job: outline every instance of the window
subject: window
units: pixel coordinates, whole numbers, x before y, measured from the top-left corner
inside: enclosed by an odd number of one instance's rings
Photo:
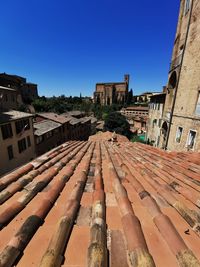
[[[190,130],[188,137],[187,143],[187,147],[190,149],[193,149],[194,147],[196,135],[196,131]]]
[[[10,123],[8,124],[2,125],[1,128],[2,135],[3,139],[5,139],[9,138],[13,136],[11,124]]]
[[[30,135],[29,137],[28,135],[27,140],[27,144],[29,148],[31,145]]]
[[[187,14],[190,8],[190,0],[186,0],[185,5],[185,16]]]
[[[157,125],[157,119],[154,119],[153,122],[153,127],[154,129],[155,125]]]
[[[182,127],[178,127],[177,129],[176,136],[176,142],[179,143],[180,143],[182,134],[183,132],[183,128]]]
[[[7,147],[8,155],[9,160],[13,159],[14,157],[13,153],[13,149],[12,145],[11,145]]]
[[[44,138],[43,136],[38,136],[36,139],[36,144],[41,144],[39,143],[43,142]]]
[[[177,83],[177,75],[176,71],[173,71],[171,75],[170,75],[168,87],[170,89],[174,89],[176,87]]]
[[[53,134],[52,131],[46,133],[46,138],[50,138]]]
[[[196,115],[200,115],[200,92],[198,92],[198,97],[196,107],[195,113]]]
[[[26,139],[24,138],[18,141],[18,147],[19,153],[24,152],[22,151],[26,150]]]
[[[23,120],[17,121],[15,124],[16,128],[16,132],[17,134],[22,133],[27,130],[31,128],[30,127],[29,119],[25,119]]]

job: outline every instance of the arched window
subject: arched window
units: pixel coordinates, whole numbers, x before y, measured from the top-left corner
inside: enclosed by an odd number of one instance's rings
[[[165,139],[167,135],[168,127],[166,120],[164,123],[163,121],[161,132],[162,130],[162,132],[164,139]]]
[[[175,70],[174,73],[173,71],[169,79],[169,84],[168,85],[169,89],[174,89],[176,87],[177,81],[177,75]]]

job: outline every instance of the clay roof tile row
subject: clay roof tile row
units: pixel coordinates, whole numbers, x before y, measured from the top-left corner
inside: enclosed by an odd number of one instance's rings
[[[20,267],[35,266],[61,266],[65,267],[102,266],[120,267],[137,266],[171,266],[175,267],[182,266],[200,266],[200,253],[199,249],[200,241],[200,180],[198,160],[198,154],[184,153],[169,153],[143,144],[120,141],[116,142],[102,141],[94,138],[92,141],[84,142],[71,141],[64,144],[3,177],[0,180],[0,267],[16,266]]]

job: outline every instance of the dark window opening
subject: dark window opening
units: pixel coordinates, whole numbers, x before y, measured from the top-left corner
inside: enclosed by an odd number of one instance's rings
[[[29,119],[25,119],[23,120],[17,121],[15,124],[16,128],[16,132],[17,134],[22,133],[27,130],[31,128],[30,127]]]
[[[170,89],[174,89],[176,87],[177,81],[177,75],[175,70],[171,75],[169,79],[169,83],[168,88]]]
[[[161,129],[163,137],[165,140],[167,136],[168,127],[167,122],[163,122],[162,127],[162,131]]]
[[[2,135],[3,139],[5,139],[9,138],[13,136],[11,124],[10,123],[8,124],[2,125],[1,127]]]
[[[193,149],[194,147],[196,135],[196,131],[190,130],[187,142],[187,145],[188,149]]]
[[[154,119],[153,122],[153,126],[152,124],[153,128],[157,125],[157,119]]]
[[[18,141],[18,147],[19,153],[24,152],[22,151],[26,150],[26,139],[24,138]]]
[[[38,136],[36,139],[36,143],[37,145],[43,142],[44,140],[44,136]]]
[[[7,147],[8,155],[9,160],[13,159],[14,158],[13,149],[12,145],[11,145]]]
[[[179,143],[181,142],[182,132],[183,134],[183,128],[182,127],[178,127],[176,135],[176,142]]]

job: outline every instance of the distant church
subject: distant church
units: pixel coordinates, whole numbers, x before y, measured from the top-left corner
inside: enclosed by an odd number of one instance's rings
[[[127,98],[128,94],[129,86],[129,75],[127,74],[125,75],[124,76],[124,82],[120,82],[104,83],[97,83],[96,85],[96,89],[94,93],[94,102],[103,105],[122,104],[126,103]]]

